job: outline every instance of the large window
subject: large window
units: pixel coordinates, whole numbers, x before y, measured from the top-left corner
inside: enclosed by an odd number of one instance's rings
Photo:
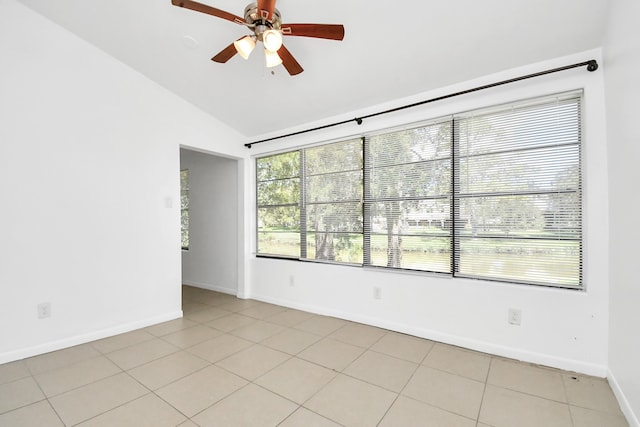
[[[364,138],[307,148],[257,159],[258,255],[264,255],[396,269],[425,271],[461,277],[574,288],[582,288],[581,145],[581,92],[560,95],[460,114],[402,130],[369,135]]]

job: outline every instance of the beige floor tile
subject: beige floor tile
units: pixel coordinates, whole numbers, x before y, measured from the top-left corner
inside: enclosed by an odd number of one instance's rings
[[[317,392],[336,376],[335,372],[326,368],[317,365],[297,358],[293,358],[288,360],[255,381],[255,383],[264,387],[280,395],[297,403],[302,404]]]
[[[254,342],[259,342],[285,329],[283,326],[261,320],[239,328],[232,331],[231,334]]]
[[[216,366],[209,366],[190,375],[157,390],[156,394],[187,416],[191,417],[229,395],[247,384],[247,381],[223,369]]]
[[[155,338],[153,335],[143,330],[137,330],[114,336],[97,341],[91,343],[94,348],[104,354],[113,352],[142,342],[151,340]]]
[[[342,371],[365,351],[363,348],[326,338],[312,345],[298,354],[298,357],[337,371]]]
[[[301,330],[322,336],[328,335],[346,324],[347,322],[343,320],[331,317],[321,316],[315,316],[304,321],[295,326],[295,328]]]
[[[611,414],[574,406],[570,406],[570,410],[574,427],[630,427],[624,416]]]
[[[376,351],[412,362],[416,363],[420,363],[434,346],[434,342],[427,340],[407,335],[394,332],[388,332],[370,348]]]
[[[73,365],[51,371],[36,376],[34,377],[47,397],[54,396],[116,374],[121,372],[121,369],[104,356],[94,358],[79,362]]]
[[[457,415],[418,401],[402,396],[400,396],[394,403],[382,420],[378,427],[422,427],[426,426],[433,427],[476,427],[476,422],[474,420]]]
[[[159,337],[195,326],[197,323],[191,320],[187,319],[183,317],[166,322],[151,326],[144,329],[145,331],[150,333],[155,336]]]
[[[191,313],[185,314],[184,317],[195,322],[201,323],[205,323],[231,314],[231,312],[218,307],[208,307],[208,308]]]
[[[564,403],[567,403],[563,382],[560,372],[535,366],[525,363],[496,358],[492,358],[491,367],[487,381],[487,383],[501,387],[530,394]]]
[[[105,355],[125,371],[176,352],[181,349],[160,339],[156,339],[137,344]]]
[[[65,427],[51,406],[48,401],[44,400],[1,415],[0,416],[0,426],[13,427]]]
[[[221,332],[215,329],[202,325],[196,325],[196,326],[179,331],[163,336],[162,339],[180,348],[184,349],[221,335]]]
[[[186,317],[186,315],[197,313],[195,312],[202,310],[212,307],[208,305],[203,303],[192,300],[188,300],[188,301],[183,302],[182,309],[183,309],[183,313]]]
[[[336,422],[348,426],[376,426],[396,398],[397,394],[353,378],[340,374],[308,401],[303,405],[307,408]]]
[[[148,393],[148,390],[141,385],[127,374],[121,373],[73,390],[49,399],[50,402],[65,424],[73,425],[89,419]]]
[[[272,316],[267,317],[265,320],[269,321],[269,322],[278,324],[283,326],[292,327],[301,323],[315,316],[314,314],[306,312],[293,309],[289,309],[278,313]]]
[[[187,351],[212,363],[217,362],[225,358],[251,346],[254,343],[228,334],[224,334],[212,339],[211,339],[189,348]]]
[[[491,357],[487,355],[443,344],[436,344],[423,361],[423,365],[458,375],[473,379],[477,381],[485,382],[491,361]]]
[[[562,375],[568,402],[572,405],[618,415],[622,415],[619,405],[607,381],[603,379],[579,375],[569,374],[566,373]]]
[[[480,422],[496,427],[511,427],[515,426],[522,427],[572,427],[572,423],[568,405],[550,400],[490,385],[487,385],[479,418]]]
[[[10,363],[0,365],[0,426],[20,427],[76,425],[159,426],[204,427],[208,425],[238,425],[326,427],[357,425],[472,427],[479,416],[476,427],[532,426],[629,427],[606,380],[537,366],[475,352],[395,332],[253,300],[244,300],[214,291],[183,286],[183,310],[186,317],[86,344]],[[110,357],[129,370],[125,372]]]
[[[386,334],[385,330],[375,327],[353,323],[348,323],[329,335],[329,338],[361,347],[368,348],[375,343]]]
[[[247,299],[236,299],[220,305],[219,307],[232,312],[238,312],[249,308],[253,306],[261,304],[259,301]]]
[[[137,367],[129,371],[129,374],[135,378],[148,388],[152,390],[155,390],[201,369],[210,363],[185,351],[180,351],[148,363]]]
[[[234,393],[192,418],[199,426],[218,427],[240,426],[245,427],[275,427],[297,409],[297,405],[269,391],[255,385],[250,384]]]
[[[21,360],[13,362],[7,363],[0,365],[0,384],[2,384],[15,381],[16,380],[27,377],[31,375],[24,361]]]
[[[254,323],[258,321],[257,319],[250,317],[241,315],[236,313],[231,314],[206,323],[208,324],[206,325],[227,333],[244,326]]]
[[[80,427],[174,427],[186,420],[185,416],[181,414],[176,410],[154,394],[148,394],[140,398],[132,401],[109,411],[78,425]]]
[[[12,382],[0,385],[0,414],[6,412],[43,400],[45,397],[40,389],[38,385],[32,377],[27,377]]]
[[[306,332],[290,328],[288,328],[262,341],[261,344],[287,353],[293,355],[295,355],[322,339],[320,336]]]
[[[229,303],[236,300],[238,298],[233,295],[210,291],[200,296],[196,301],[212,306],[218,306]]]
[[[292,414],[284,421],[277,426],[279,427],[340,427],[340,425],[322,416],[301,407]]]
[[[415,371],[418,366],[417,364],[383,354],[371,351],[367,351],[357,359],[343,371],[346,374],[395,392],[400,392],[407,383]]]
[[[216,363],[217,365],[246,379],[252,381],[279,365],[291,357],[291,356],[285,353],[257,344],[247,348]]]
[[[246,316],[251,317],[258,319],[264,319],[272,316],[278,313],[285,311],[286,309],[285,307],[264,303],[260,303],[240,311],[238,313]]]
[[[402,392],[402,394],[420,401],[469,418],[476,419],[481,405],[484,387],[484,383],[424,366],[420,366]]]
[[[100,353],[90,344],[84,344],[65,349],[48,353],[41,355],[29,358],[24,361],[31,373],[35,375],[52,370],[60,368],[88,359],[100,356]]]

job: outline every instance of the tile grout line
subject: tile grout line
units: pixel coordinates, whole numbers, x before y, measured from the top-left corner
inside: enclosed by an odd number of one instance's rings
[[[406,382],[399,392],[398,391],[395,398],[376,425],[378,426],[382,422],[389,412],[390,410],[395,404],[401,396],[406,397],[402,393],[413,378],[418,370],[422,365],[424,361],[431,352],[435,346],[435,343],[425,354],[422,358],[417,364],[411,375]],[[423,403],[425,402],[420,402]]]

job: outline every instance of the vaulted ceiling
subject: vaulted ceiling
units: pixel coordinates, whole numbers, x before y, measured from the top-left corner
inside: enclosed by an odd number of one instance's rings
[[[445,1],[399,0],[393,2],[354,0],[278,0],[276,5],[284,22],[344,24],[346,36],[342,42],[300,37],[285,37],[285,44],[306,71],[292,78],[282,66],[271,69],[265,68],[263,55],[257,51],[246,61],[237,55],[225,64],[213,63],[210,58],[234,40],[249,32],[241,26],[212,16],[173,6],[169,0],[19,0],[25,4],[247,136],[252,138],[349,112],[511,68],[601,47],[609,0],[457,0]],[[200,0],[200,2],[242,16],[248,0]]]

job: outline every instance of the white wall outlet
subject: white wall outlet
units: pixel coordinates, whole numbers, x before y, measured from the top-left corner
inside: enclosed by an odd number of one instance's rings
[[[510,308],[508,311],[508,323],[514,325],[519,325],[521,324],[522,316],[522,312],[520,309]]]
[[[41,319],[51,317],[51,303],[47,302],[46,303],[42,303],[38,304],[37,308],[38,318]]]
[[[381,288],[376,286],[374,286],[373,289],[373,298],[377,300],[380,300],[381,298]]]
[[[295,285],[295,279],[293,275],[290,275],[289,278],[289,285],[290,287],[294,287]]]

